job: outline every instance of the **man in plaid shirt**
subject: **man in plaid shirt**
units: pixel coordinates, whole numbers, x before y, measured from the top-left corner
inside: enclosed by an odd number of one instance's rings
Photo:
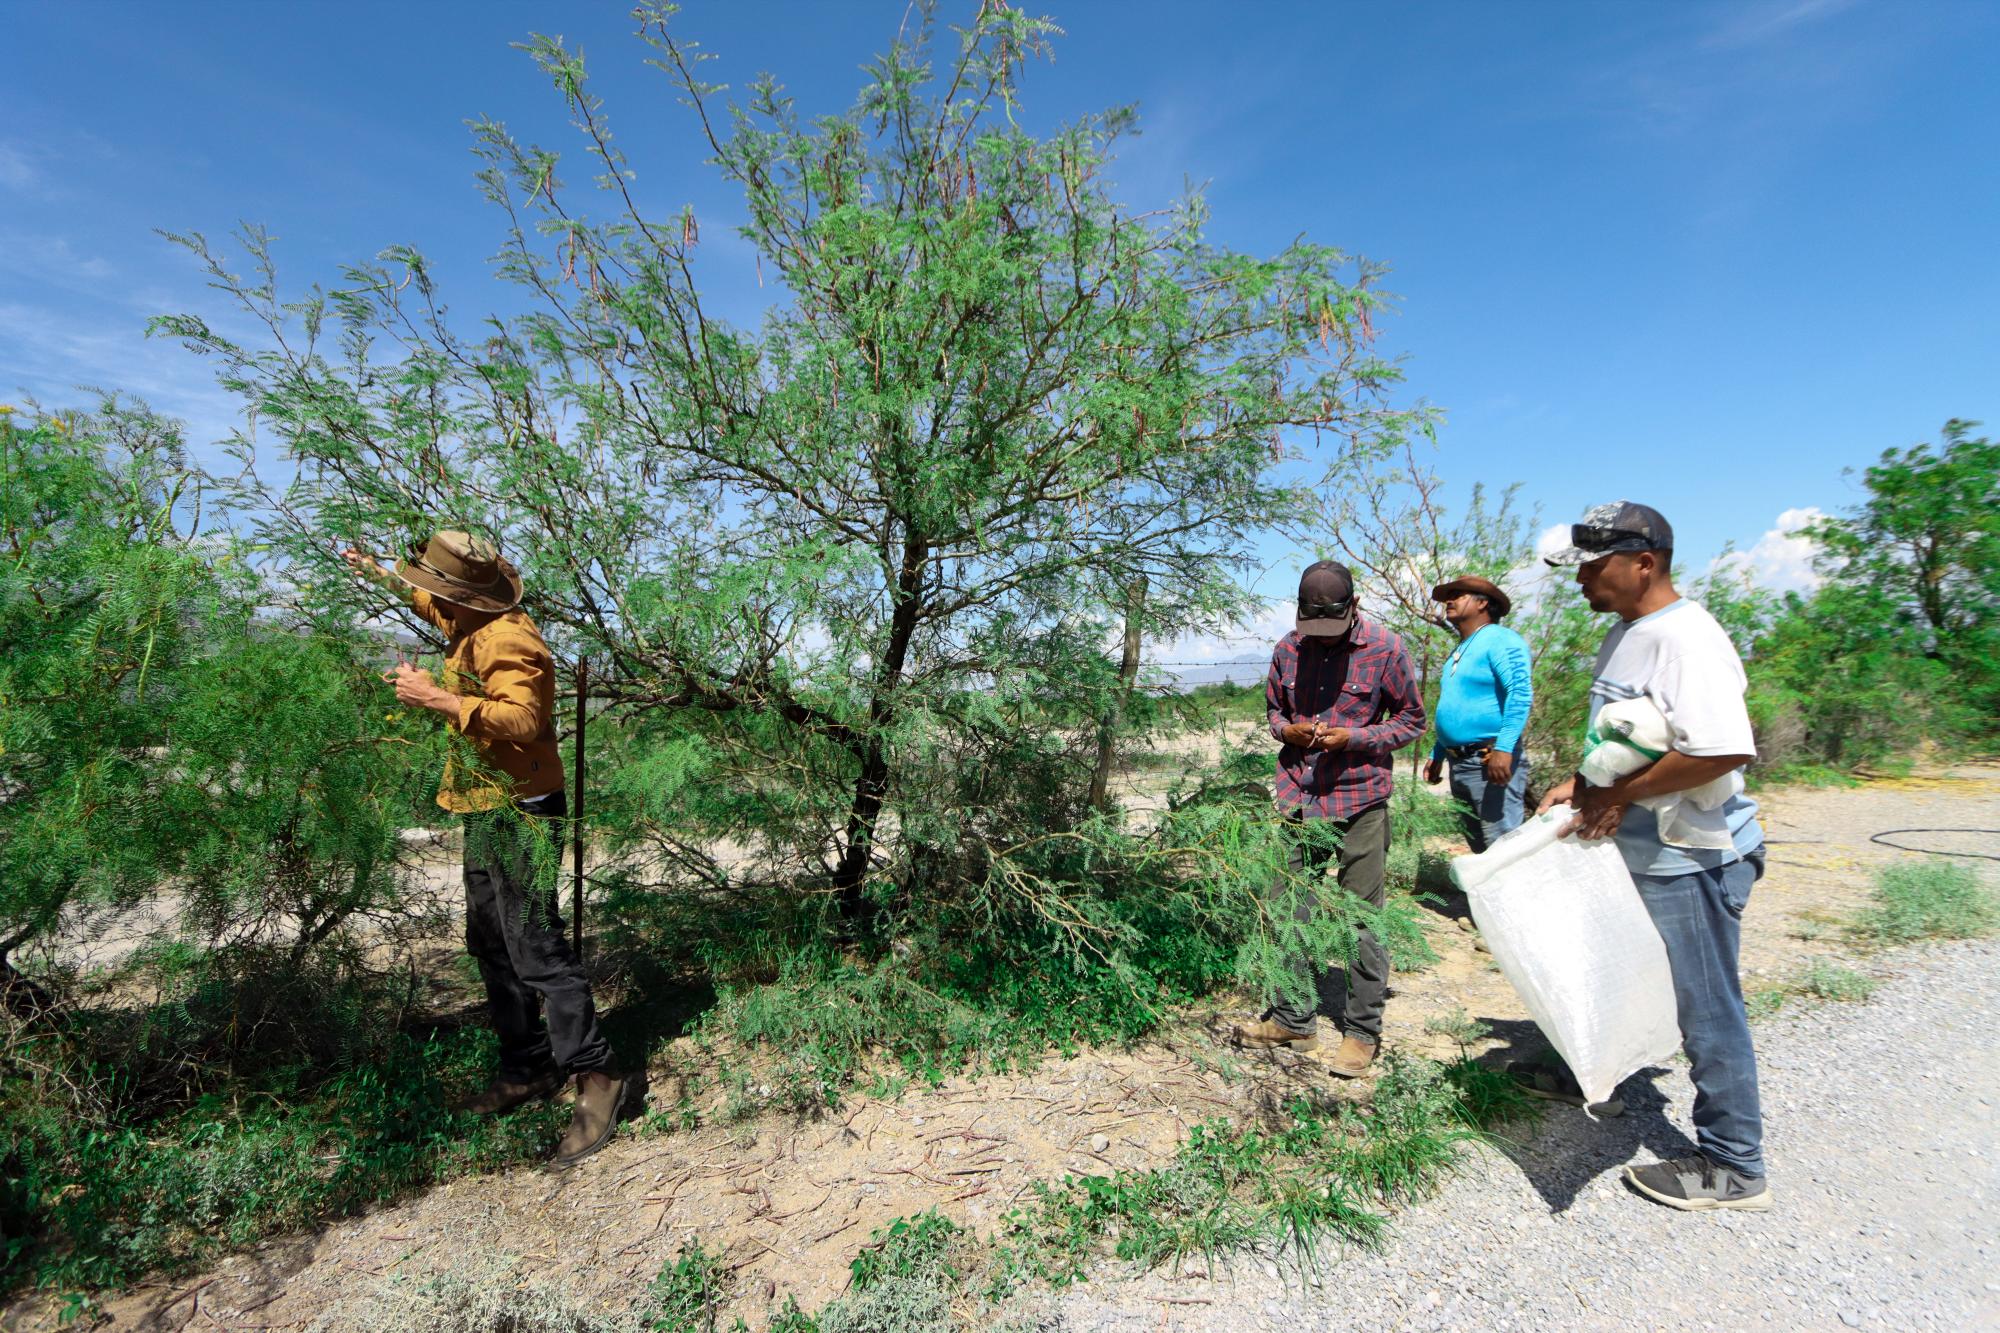
[[[1416,740],[1427,722],[1410,656],[1398,634],[1358,617],[1350,571],[1331,561],[1312,564],[1301,577],[1296,628],[1277,643],[1267,681],[1267,713],[1274,738],[1280,741],[1275,790],[1277,806],[1293,821],[1330,820],[1339,835],[1338,881],[1345,891],[1376,907],[1382,906],[1389,833],[1392,752]],[[1370,930],[1363,928],[1349,974],[1340,1048],[1328,1063],[1333,1073],[1353,1078],[1367,1071],[1379,1047],[1389,968],[1388,954]],[[1237,1041],[1245,1047],[1311,1050],[1317,1046],[1315,1007],[1295,1004],[1281,994],[1259,1020],[1238,1026]],[[1332,853],[1320,843],[1300,839],[1290,853],[1293,871],[1318,872]],[[1311,976],[1315,996],[1325,969],[1318,960],[1301,960],[1299,970]],[[1310,903],[1300,906],[1300,920],[1309,919]]]

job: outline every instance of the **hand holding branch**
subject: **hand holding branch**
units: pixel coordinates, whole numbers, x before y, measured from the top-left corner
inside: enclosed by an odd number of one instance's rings
[[[1321,725],[1316,722],[1298,722],[1287,725],[1282,731],[1282,738],[1285,744],[1306,749],[1312,749]]]
[[[1281,733],[1285,744],[1309,750],[1336,750],[1345,748],[1352,737],[1348,729],[1317,721],[1288,724]]]
[[[459,716],[461,701],[460,696],[444,689],[435,683],[429,671],[417,667],[411,663],[399,660],[395,667],[382,675],[383,682],[393,685],[399,701],[408,705],[430,709],[455,719]]]

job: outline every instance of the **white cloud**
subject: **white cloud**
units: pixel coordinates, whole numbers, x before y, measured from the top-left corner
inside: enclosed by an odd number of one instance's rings
[[[115,267],[101,256],[82,254],[65,236],[6,231],[0,233],[0,272],[52,285],[60,289],[94,294],[101,292],[104,284],[117,273]],[[5,179],[4,159],[0,159],[0,179]]]
[[[1853,7],[1857,0],[1780,0],[1780,3],[1746,6],[1731,12],[1728,20],[1709,33],[1704,42],[1706,46],[1724,48],[1744,47],[1782,37],[1795,29],[1833,16]]]
[[[242,422],[242,403],[213,382],[213,365],[166,339],[148,339],[139,319],[82,316],[55,304],[0,302],[0,400],[17,401],[21,393],[52,409],[91,406],[91,385],[145,399],[154,409],[186,422],[188,442],[197,462],[215,467],[225,462],[212,444],[227,437]]]
[[[1245,621],[1233,623],[1214,631],[1183,635],[1173,640],[1146,644],[1143,660],[1148,663],[1195,665],[1241,661],[1267,662],[1271,647],[1295,626],[1297,605],[1292,598],[1272,601],[1266,610]],[[1261,674],[1254,669],[1247,674]]]
[[[1775,526],[1768,530],[1746,551],[1732,552],[1712,562],[1712,569],[1735,568],[1744,571],[1754,584],[1780,592],[1811,592],[1822,581],[1811,565],[1816,544],[1800,530],[1826,516],[1817,506],[1789,508],[1778,515]]]
[[[39,173],[25,153],[9,144],[0,143],[0,187],[8,190],[24,192],[32,188],[39,180]]]
[[[1770,171],[1770,156],[1802,134],[1822,134],[1866,97],[1879,95],[1877,76],[1891,52],[1880,44],[1857,40],[1849,25],[1829,21],[1857,6],[1859,0],[1761,0],[1724,7],[1681,6],[1675,9],[1654,40],[1632,45],[1628,52],[1606,62],[1586,64],[1585,88],[1608,125],[1631,125],[1648,134],[1671,137],[1713,136],[1726,124],[1728,140],[1709,154],[1719,187],[1745,188]]]
[[[1569,538],[1571,523],[1559,523],[1547,527],[1538,535],[1535,545],[1535,555],[1538,560],[1570,545]]]

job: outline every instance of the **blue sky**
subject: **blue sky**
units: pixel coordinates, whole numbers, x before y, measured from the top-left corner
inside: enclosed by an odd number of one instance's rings
[[[2000,5],[1906,0],[1752,0],[1731,4],[1133,4],[1049,2],[1068,35],[1026,81],[1028,117],[1043,124],[1134,101],[1144,128],[1114,172],[1131,203],[1167,201],[1186,179],[1208,182],[1219,242],[1269,252],[1300,232],[1389,264],[1402,305],[1384,338],[1408,358],[1409,392],[1447,410],[1437,463],[1453,489],[1520,482],[1549,525],[1616,495],[1649,500],[1675,521],[1684,557],[1697,567],[1729,541],[1754,549],[1774,582],[1796,576],[1797,546],[1773,535],[1781,516],[1854,503],[1853,468],[1960,415],[2000,425]],[[540,29],[582,44],[651,204],[696,207],[707,239],[724,233],[738,201],[702,164],[689,121],[617,3],[0,3],[12,59],[0,96],[0,398],[76,404],[81,384],[130,389],[188,420],[198,443],[226,430],[233,406],[189,353],[142,337],[147,315],[189,309],[229,322],[191,263],[152,228],[225,233],[241,218],[271,229],[287,284],[337,281],[337,266],[405,241],[432,255],[457,313],[470,319],[511,301],[484,267],[500,232],[474,188],[465,119],[486,113],[551,146],[573,148],[560,101],[512,42]],[[739,87],[759,69],[777,72],[810,111],[842,108],[905,12],[901,3],[694,3],[678,26],[719,56],[709,74]],[[705,245],[713,288],[738,318],[761,301],[743,247]],[[1283,596],[1295,565],[1275,550],[1261,591]]]

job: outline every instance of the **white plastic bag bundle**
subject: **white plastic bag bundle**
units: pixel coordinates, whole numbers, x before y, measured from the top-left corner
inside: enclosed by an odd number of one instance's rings
[[[1674,732],[1665,715],[1647,698],[1607,702],[1593,715],[1588,734],[1588,747],[1578,765],[1578,774],[1592,786],[1608,786],[1621,777],[1652,765],[1673,746]],[[1743,787],[1739,772],[1731,771],[1695,788],[1663,796],[1640,798],[1638,804],[1654,811],[1661,840],[1673,846],[1725,850],[1733,848],[1733,838],[1720,807]]]
[[[1495,842],[1485,853],[1456,858],[1450,868],[1492,955],[1547,1038],[1569,1066],[1590,1103],[1607,1100],[1624,1077],[1671,1055],[1681,1044],[1670,970],[1663,945],[1613,841],[1557,840],[1556,833],[1575,811],[1560,807],[1532,819]]]

